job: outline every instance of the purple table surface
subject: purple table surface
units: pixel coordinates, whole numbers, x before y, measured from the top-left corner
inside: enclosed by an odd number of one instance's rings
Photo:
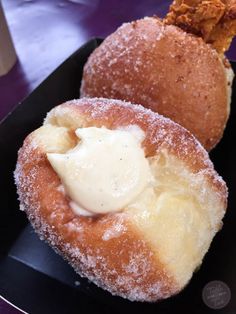
[[[130,21],[141,17],[156,14],[162,16],[167,12],[170,2],[165,0],[144,0],[140,1],[132,0],[127,1],[111,0],[69,0],[65,1],[59,0],[3,0],[2,3],[18,56],[18,62],[8,74],[0,78],[0,119],[6,115],[14,106],[26,96],[48,76],[55,68],[84,43],[92,37],[104,37],[111,33],[124,22]]]
[[[162,17],[166,14],[171,1],[167,0],[131,0],[127,1],[111,0],[50,0],[3,0],[2,3],[16,49],[18,57],[18,61],[9,73],[3,77],[0,77],[0,120],[8,113],[41,82],[65,59],[80,46],[85,42],[92,37],[104,37],[111,33],[120,25],[124,22],[130,21],[141,17],[155,14]],[[231,59],[236,58],[236,43],[235,41],[227,55]]]
[[[27,313],[22,311],[16,307],[0,296],[0,313],[3,314],[22,314]]]
[[[104,37],[111,33],[122,23],[146,16],[155,15],[162,17],[166,14],[171,1],[165,0],[131,0],[127,1],[113,0],[43,0],[3,0],[2,3],[12,36],[17,53],[18,61],[8,74],[0,78],[0,119],[7,115],[12,109],[50,74],[55,68],[84,43],[92,37]],[[0,314],[12,314],[21,313],[0,298]],[[234,41],[228,54],[229,59],[236,59],[236,43]]]

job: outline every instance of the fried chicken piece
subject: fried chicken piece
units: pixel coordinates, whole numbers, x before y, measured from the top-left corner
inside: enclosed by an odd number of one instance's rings
[[[204,41],[211,44],[220,54],[225,52],[229,47],[233,38],[236,34],[236,0],[175,0],[171,6],[169,12],[164,20],[166,24],[172,24],[178,26],[186,31],[202,37]]]

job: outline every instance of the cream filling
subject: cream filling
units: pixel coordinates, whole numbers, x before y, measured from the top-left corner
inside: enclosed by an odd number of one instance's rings
[[[150,167],[148,161],[145,157],[141,144],[144,137],[143,131],[135,125],[126,129],[120,130],[111,130],[104,128],[89,127],[87,128],[80,128],[75,131],[77,137],[81,140],[77,146],[63,154],[52,153],[48,153],[47,157],[52,166],[59,176],[65,189],[66,193],[71,199],[71,207],[77,215],[87,215],[102,214],[119,211],[130,204],[145,188],[151,182],[152,178]]]
[[[145,170],[141,170],[139,178],[144,178],[142,182],[138,184],[138,192],[129,194],[131,196],[126,205],[122,204],[126,218],[144,241],[148,243],[157,260],[161,262],[165,267],[166,272],[172,274],[181,288],[190,280],[192,273],[201,263],[204,256],[207,251],[214,236],[221,226],[221,221],[224,214],[224,209],[217,193],[213,191],[203,173],[192,173],[181,160],[164,150],[158,151],[158,155],[145,159],[141,144],[143,137],[143,132],[135,126],[129,126],[124,129],[112,131],[102,128],[100,132],[105,132],[108,137],[104,142],[108,144],[104,159],[100,158],[103,172],[93,166],[94,175],[91,179],[92,190],[98,186],[101,177],[112,169],[120,173],[120,169],[126,169],[126,164],[120,168],[118,158],[121,151],[123,151],[122,144],[124,140],[133,143],[134,148],[133,152],[127,160],[127,164],[134,169],[132,164],[135,163],[137,167],[141,166]],[[49,156],[61,156],[63,160],[62,164],[66,164],[66,156],[70,158],[78,150],[85,145],[89,133],[77,135],[82,141],[76,146],[77,141],[69,130],[63,127],[51,126],[47,124],[34,132],[34,140],[31,145],[42,146]],[[94,215],[95,213],[86,209],[72,200],[70,204],[72,209],[79,215]],[[100,154],[100,149],[92,150],[96,142],[94,135],[91,141],[91,160],[95,160],[96,156]],[[114,230],[107,229],[105,234],[112,234]],[[68,193],[65,184],[62,180],[65,193]],[[115,163],[110,163],[110,156]],[[114,135],[111,141],[110,134]],[[137,165],[136,158],[140,159]],[[85,149],[85,155],[89,151]],[[118,156],[114,155],[118,150]],[[123,187],[123,177],[121,183]],[[61,185],[59,190],[63,190]],[[116,147],[117,151],[112,150]]]
[[[218,55],[219,61],[220,61],[222,66],[225,73],[225,78],[227,102],[227,116],[229,116],[231,107],[231,103],[232,89],[232,85],[234,77],[234,73],[232,68],[230,67],[226,67],[224,63],[225,56],[224,54],[222,55]]]
[[[200,265],[204,256],[207,251],[214,236],[221,226],[221,220],[224,215],[223,207],[216,194],[212,191],[202,173],[196,174],[191,173],[184,164],[175,157],[162,150],[157,156],[149,158],[149,163],[153,173],[155,182],[152,187],[148,186],[136,199],[135,201],[126,208],[126,212],[135,227],[141,233],[143,238],[150,244],[157,257],[175,277],[180,287],[183,287],[190,279],[194,270]]]
[[[229,117],[231,104],[232,89],[232,85],[234,77],[234,73],[231,67],[229,68],[224,67],[225,69],[226,80],[227,88],[227,113]]]

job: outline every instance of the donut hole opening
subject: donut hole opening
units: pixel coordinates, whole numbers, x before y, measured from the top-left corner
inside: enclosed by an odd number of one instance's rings
[[[78,144],[79,140],[75,133],[76,129],[79,128],[87,127],[87,121],[79,115],[71,115],[71,109],[67,107],[58,106],[48,113],[43,125],[32,133],[34,141],[34,145],[39,147],[46,153],[65,153],[71,149],[72,149]]]
[[[45,117],[44,125],[50,125],[59,127],[63,127],[68,129],[74,131],[78,128],[81,128],[88,127],[88,123],[82,114],[71,114],[71,108],[66,106],[61,105],[57,107],[56,107],[51,111],[48,113],[46,119]]]
[[[36,145],[40,147],[46,153],[65,153],[69,150],[73,148],[77,145],[79,140],[74,131],[74,130],[61,126],[50,124],[46,124],[41,127],[33,132],[34,141],[36,141]]]

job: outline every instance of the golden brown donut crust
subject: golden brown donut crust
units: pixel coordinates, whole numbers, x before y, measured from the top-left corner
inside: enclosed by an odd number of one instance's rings
[[[24,210],[37,233],[45,240],[71,264],[77,272],[114,294],[122,296],[131,300],[146,301],[153,301],[165,298],[178,292],[180,288],[174,278],[166,271],[165,267],[153,254],[148,243],[141,239],[136,229],[123,213],[117,213],[100,216],[94,218],[75,215],[69,204],[69,200],[59,188],[61,184],[60,180],[48,161],[44,149],[37,144],[34,131],[28,136],[19,152],[17,165],[15,173],[15,179],[22,209]],[[227,200],[227,193],[225,183],[215,172],[206,152],[189,132],[173,122],[140,106],[133,105],[119,101],[100,99],[81,99],[67,102],[55,108],[48,114],[45,123],[60,126],[68,127],[71,134],[77,127],[102,126],[112,129],[132,124],[138,125],[146,133],[146,138],[142,144],[147,156],[158,154],[159,150],[165,147],[169,153],[175,154],[193,173],[200,172],[205,176],[216,193],[220,203],[225,208]],[[118,226],[122,232],[117,237],[113,237],[107,241],[103,241],[104,231],[113,226]]]
[[[202,144],[208,150],[212,149],[221,139],[229,113],[229,99],[225,69],[216,51],[206,44],[202,39],[186,33],[174,25],[166,25],[158,18],[145,18],[134,22],[125,24],[108,37],[104,41],[90,56],[84,68],[81,90],[81,97],[102,97],[120,99],[140,104],[170,118],[188,129]]]

